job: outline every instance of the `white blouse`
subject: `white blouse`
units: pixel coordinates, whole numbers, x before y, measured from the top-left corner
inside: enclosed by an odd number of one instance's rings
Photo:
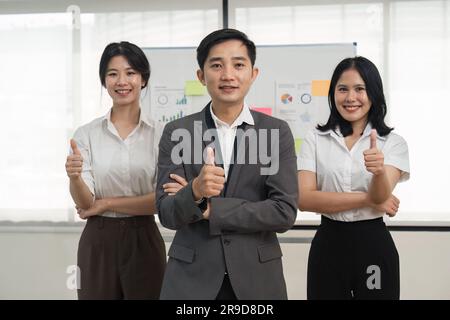
[[[111,109],[106,115],[78,128],[74,134],[74,138],[83,157],[82,179],[95,197],[100,199],[108,197],[126,197],[141,196],[155,191],[156,187],[158,151],[158,146],[162,131],[162,126],[141,112],[139,122],[134,130],[123,141],[111,120]],[[101,215],[109,217],[129,217],[130,215],[117,212],[107,211]]]
[[[300,155],[297,160],[298,170],[306,170],[316,173],[317,185],[318,190],[328,192],[367,192],[373,175],[365,169],[363,152],[370,147],[370,134],[372,127],[368,123],[361,137],[349,151],[346,145],[345,141],[339,130],[322,132],[316,129],[309,132],[302,144]],[[390,165],[397,168],[401,171],[400,182],[408,180],[410,175],[408,148],[406,141],[400,136],[392,132],[385,137],[377,136],[377,148],[384,152],[384,165]],[[342,221],[356,221],[373,219],[383,216],[385,212],[381,212],[369,207],[365,207],[332,214],[320,213],[331,219]]]

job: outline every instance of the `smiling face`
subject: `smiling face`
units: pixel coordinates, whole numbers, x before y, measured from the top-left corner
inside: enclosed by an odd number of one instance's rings
[[[337,82],[334,93],[335,104],[339,113],[343,118],[351,123],[352,127],[359,126],[365,126],[372,103],[367,95],[366,86],[358,71],[354,69],[349,69],[344,71]]]
[[[140,95],[142,86],[145,84],[140,73],[132,68],[127,60],[124,56],[114,56],[109,62],[106,72],[105,79],[105,85],[107,90],[113,101],[113,106],[122,106],[139,104]]]
[[[227,107],[242,107],[244,99],[258,73],[258,69],[253,67],[247,51],[247,47],[239,40],[227,40],[212,47],[207,57],[202,70],[197,71],[198,78],[206,87],[212,99],[213,106],[218,108]]]

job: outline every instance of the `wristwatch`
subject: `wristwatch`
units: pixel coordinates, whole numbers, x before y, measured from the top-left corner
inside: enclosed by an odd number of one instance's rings
[[[195,202],[199,208],[200,208],[202,212],[206,211],[207,207],[207,201],[208,199],[204,197],[202,197],[202,198],[196,201]]]

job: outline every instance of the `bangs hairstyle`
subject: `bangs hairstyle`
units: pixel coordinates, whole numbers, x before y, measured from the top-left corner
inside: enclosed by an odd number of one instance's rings
[[[344,137],[352,134],[353,130],[350,122],[344,119],[338,112],[335,102],[335,90],[338,80],[344,72],[351,69],[355,69],[363,79],[368,97],[372,104],[368,114],[368,121],[381,137],[387,135],[394,129],[387,126],[384,121],[387,112],[387,108],[383,88],[381,77],[377,68],[369,59],[360,56],[343,59],[336,67],[333,73],[328,94],[328,99],[330,110],[330,115],[326,124],[317,126],[317,129],[323,132],[330,130],[334,131],[338,128]]]
[[[101,57],[99,71],[100,80],[102,85],[106,87],[105,81],[108,65],[111,59],[116,56],[123,56],[128,62],[131,67],[136,71],[140,73],[144,82],[143,89],[147,86],[151,71],[149,62],[142,49],[137,46],[136,45],[126,41],[123,41],[119,43],[111,43],[106,46]]]
[[[240,31],[233,29],[229,29],[227,28],[214,31],[208,35],[202,40],[197,49],[197,61],[200,69],[203,70],[205,62],[210,51],[212,47],[223,42],[230,40],[239,40],[246,46],[248,55],[250,59],[253,68],[256,58],[256,48],[254,43],[248,38],[246,34]]]

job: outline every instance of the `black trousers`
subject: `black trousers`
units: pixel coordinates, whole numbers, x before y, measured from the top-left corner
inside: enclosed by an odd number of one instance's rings
[[[399,256],[392,238],[384,223],[382,218],[353,222],[343,222],[331,220],[322,215],[322,221],[312,242],[309,254],[307,281],[307,298],[312,300],[319,299],[375,299],[398,300],[400,295]]]
[[[237,297],[236,297],[230,281],[229,278],[228,274],[225,274],[222,285],[216,298],[216,300],[237,300]]]
[[[154,216],[140,216],[125,218],[110,218],[99,216],[89,217],[79,242],[78,253],[78,264],[81,273],[80,278],[81,285],[78,291],[78,299],[158,299],[160,293],[166,262],[166,256],[165,245],[154,219]]]

